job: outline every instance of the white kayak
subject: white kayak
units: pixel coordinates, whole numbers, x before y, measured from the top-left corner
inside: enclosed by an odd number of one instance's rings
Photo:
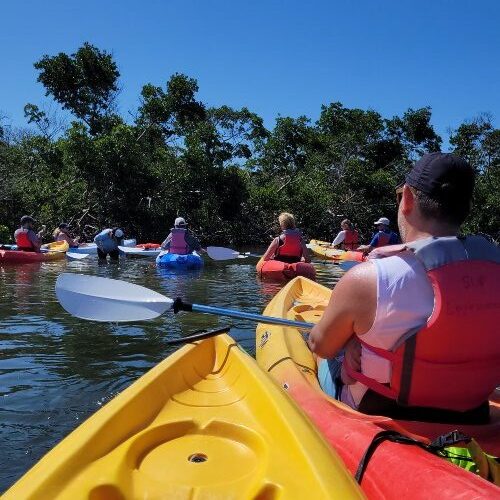
[[[130,256],[135,256],[143,258],[155,258],[162,252],[161,248],[151,249],[147,249],[135,247],[119,246],[120,251],[124,253],[125,255]]]

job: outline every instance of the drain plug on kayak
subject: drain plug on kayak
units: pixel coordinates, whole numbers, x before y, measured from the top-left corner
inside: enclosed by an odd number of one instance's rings
[[[188,457],[188,461],[194,463],[202,463],[208,460],[208,459],[207,455],[200,453],[197,453],[193,454]]]

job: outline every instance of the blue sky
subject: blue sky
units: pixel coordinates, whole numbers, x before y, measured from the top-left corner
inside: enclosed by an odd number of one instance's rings
[[[40,105],[47,101],[32,64],[44,54],[72,53],[86,41],[113,53],[121,74],[120,112],[125,115],[137,108],[141,86],[148,82],[163,86],[173,72],[181,72],[197,79],[200,87],[199,98],[209,105],[225,104],[237,108],[246,106],[263,117],[267,126],[272,128],[276,115],[318,117],[321,105],[338,100],[346,106],[374,109],[387,118],[409,109],[430,105],[433,109],[433,124],[445,139],[448,129],[483,112],[491,112],[497,127],[500,120],[500,1],[496,0],[362,0],[298,1],[256,0],[252,1],[192,0],[111,1],[25,0],[3,3],[0,36],[1,67],[0,78],[0,112],[8,116],[16,126],[24,126],[23,107],[28,101]]]

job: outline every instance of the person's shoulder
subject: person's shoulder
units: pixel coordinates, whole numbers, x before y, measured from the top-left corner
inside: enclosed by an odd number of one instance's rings
[[[367,261],[359,264],[350,269],[338,282],[335,288],[339,293],[356,299],[357,302],[360,298],[371,296],[373,287],[376,286],[377,275],[376,266],[371,262]]]

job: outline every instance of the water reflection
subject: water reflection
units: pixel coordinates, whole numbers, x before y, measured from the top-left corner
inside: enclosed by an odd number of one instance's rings
[[[196,330],[232,324],[231,334],[250,353],[254,352],[254,324],[246,321],[193,313],[167,313],[152,321],[122,324],[95,323],[76,319],[65,312],[57,302],[54,292],[55,280],[62,271],[89,274],[136,283],[173,298],[181,296],[185,301],[259,313],[284,283],[261,282],[256,276],[255,262],[245,261],[209,263],[202,270],[180,275],[159,271],[153,261],[137,259],[121,259],[118,263],[98,264],[97,259],[90,258],[77,261],[58,261],[0,268],[0,291],[2,299],[0,310],[0,444],[1,454],[0,491],[5,489],[78,424],[173,350],[165,341],[169,338],[187,335]],[[341,274],[339,268],[328,263],[317,263],[318,281],[331,287]]]

